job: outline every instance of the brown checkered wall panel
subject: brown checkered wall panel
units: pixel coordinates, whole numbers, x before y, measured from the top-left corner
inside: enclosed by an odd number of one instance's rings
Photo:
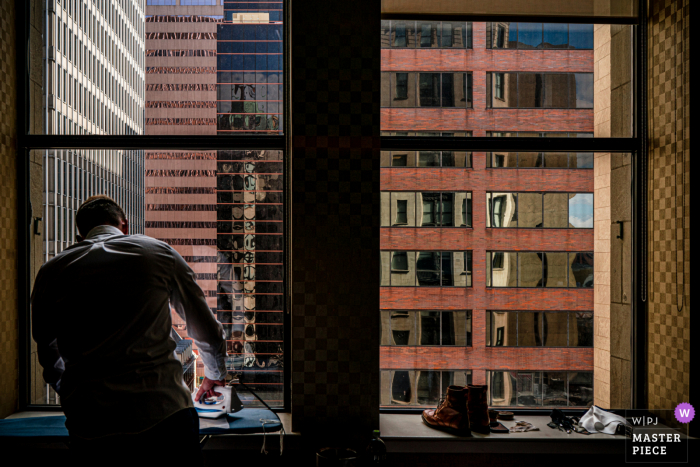
[[[0,258],[0,376],[0,419],[5,417],[17,409],[18,393],[18,338],[17,303],[17,235],[16,134],[16,103],[15,18],[15,1],[0,2],[0,46],[2,50],[0,54],[0,181]]]
[[[330,432],[348,445],[341,432],[367,435],[379,426],[379,275],[379,83],[380,47],[376,40],[379,36],[379,2],[368,0],[349,2],[308,0],[295,3],[292,12],[292,104],[293,112],[291,252],[292,266],[292,410],[294,430],[308,431],[320,436]]]
[[[649,21],[649,116],[650,122],[649,199],[648,225],[649,231],[649,266],[648,289],[649,314],[648,357],[648,396],[650,409],[673,409],[678,403],[689,400],[690,356],[690,214],[689,103],[689,1],[656,0],[650,2]]]

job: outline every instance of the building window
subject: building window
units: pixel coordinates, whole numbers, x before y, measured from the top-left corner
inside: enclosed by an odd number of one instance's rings
[[[472,251],[382,251],[380,255],[382,268],[380,285],[398,287],[472,287]]]
[[[466,386],[472,383],[472,370],[442,370],[438,369],[422,370],[381,369],[381,378],[380,403],[382,407],[392,408],[403,407],[420,408],[437,406],[449,386],[455,385],[460,386]]]
[[[471,227],[471,209],[472,197],[470,192],[382,192],[381,196],[382,216],[382,227]]]
[[[491,389],[488,399],[489,406],[506,408],[504,407],[590,407],[593,403],[593,371],[539,371],[521,370],[515,371],[489,370],[487,374],[487,380]]]
[[[471,72],[431,73],[401,72],[382,72],[381,77],[382,96],[381,107],[427,107],[472,108],[473,78]]]
[[[486,193],[486,205],[487,227],[502,228],[593,228],[593,193],[549,193],[522,192],[518,193]]]
[[[381,48],[472,48],[472,23],[466,22],[407,21],[400,20],[382,20],[381,25]]]
[[[393,310],[381,312],[381,346],[455,346],[460,347],[471,346],[472,340],[472,315],[470,310],[464,311],[408,311]]]
[[[593,109],[593,73],[543,73],[521,72],[490,72],[486,74],[487,86],[487,93],[493,97],[487,96],[487,106],[493,108],[526,108]]]
[[[533,252],[529,251],[513,252],[502,252],[486,251],[487,287],[554,288],[593,288],[593,252]]]
[[[593,24],[531,23],[516,23],[487,23],[487,48],[502,49],[519,49],[523,50],[542,49],[562,49],[589,50],[593,49],[594,29]]]
[[[514,168],[579,169],[593,169],[593,153],[552,153],[540,152],[536,153],[528,152],[510,152],[508,153],[487,153],[486,164],[487,168]],[[588,138],[592,137],[592,133],[554,132],[502,132],[492,131],[487,132],[487,136],[500,137],[555,137]]]
[[[395,95],[394,99],[401,99],[403,100],[408,99],[408,73],[396,73],[396,80]]]
[[[486,345],[497,347],[593,347],[593,313],[589,311],[488,311],[486,318]]]

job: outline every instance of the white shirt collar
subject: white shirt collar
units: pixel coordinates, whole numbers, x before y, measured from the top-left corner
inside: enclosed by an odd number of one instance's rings
[[[102,235],[124,235],[123,232],[116,227],[111,225],[99,225],[90,230],[90,231],[84,240],[89,240],[95,237]]]

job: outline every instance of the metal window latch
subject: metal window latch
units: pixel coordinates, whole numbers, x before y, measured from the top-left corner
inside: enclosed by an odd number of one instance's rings
[[[617,236],[618,239],[623,239],[624,233],[624,225],[623,221],[616,221],[619,226],[619,233]]]
[[[38,236],[41,235],[40,228],[40,223],[42,220],[42,218],[40,217],[35,217],[33,220],[34,231],[34,235]]]

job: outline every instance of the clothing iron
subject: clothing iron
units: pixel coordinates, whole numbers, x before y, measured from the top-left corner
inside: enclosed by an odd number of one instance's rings
[[[195,394],[193,394],[193,400],[196,411],[197,410],[199,417],[203,418],[214,419],[222,417],[229,413],[234,413],[239,411],[243,408],[242,403],[233,386],[214,386],[212,390],[220,395],[208,398],[205,396],[199,401],[195,399]]]

